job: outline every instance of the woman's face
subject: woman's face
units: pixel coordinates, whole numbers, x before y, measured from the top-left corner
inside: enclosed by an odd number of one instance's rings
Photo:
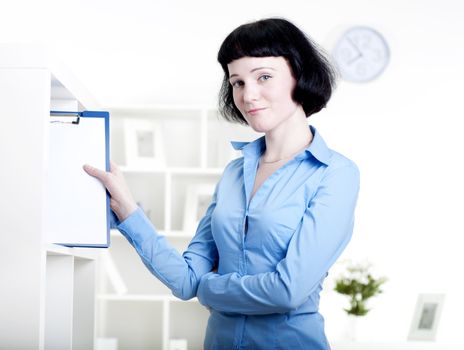
[[[250,126],[256,131],[265,133],[271,131],[286,121],[295,114],[297,109],[300,105],[292,99],[292,94],[296,83],[287,60],[282,57],[244,57],[233,61],[228,65],[229,73],[229,81],[232,86],[234,103]]]

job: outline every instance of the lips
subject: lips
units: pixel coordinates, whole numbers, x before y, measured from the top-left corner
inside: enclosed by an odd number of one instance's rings
[[[247,111],[247,114],[256,114],[263,110],[267,109],[265,108],[253,108],[255,109],[251,109]]]

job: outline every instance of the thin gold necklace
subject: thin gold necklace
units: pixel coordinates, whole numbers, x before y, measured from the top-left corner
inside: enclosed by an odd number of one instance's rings
[[[297,151],[286,157],[283,157],[276,160],[270,161],[265,161],[262,157],[261,155],[260,159],[260,162],[265,164],[269,164],[276,163],[283,160],[288,159],[294,156],[298,153],[307,148],[312,141],[312,138],[310,142],[310,143],[301,149]]]
[[[286,157],[280,158],[276,160],[270,161],[265,161],[262,157],[261,159],[261,163],[268,164],[276,163],[283,160],[291,158],[295,153],[291,155]]]

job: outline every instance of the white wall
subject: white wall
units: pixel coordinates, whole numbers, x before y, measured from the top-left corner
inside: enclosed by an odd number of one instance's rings
[[[360,339],[397,340],[406,339],[418,293],[443,292],[447,294],[437,341],[463,343],[461,314],[464,309],[462,276],[463,256],[461,252],[463,243],[462,200],[464,194],[462,158],[461,153],[464,148],[464,140],[460,134],[463,126],[460,90],[464,76],[464,47],[463,43],[464,25],[458,23],[462,8],[457,2],[446,1],[442,3],[428,1],[409,6],[403,5],[388,9],[386,1],[382,11],[365,11],[365,17],[346,14],[356,22],[371,23],[385,34],[391,46],[392,61],[384,75],[377,81],[364,85],[340,84],[332,102],[324,113],[314,118],[314,122],[329,140],[331,145],[353,158],[359,165],[362,175],[362,188],[359,201],[354,239],[346,257],[369,257],[390,280],[385,286],[385,293],[373,302],[374,309],[360,326]],[[327,323],[340,321],[335,312],[327,315]],[[326,297],[324,307],[330,310],[330,300]]]
[[[392,55],[391,62],[385,73],[376,81],[361,85],[340,83],[327,109],[312,118],[312,122],[320,131],[330,146],[355,160],[362,171],[362,189],[360,194],[354,238],[345,256],[370,259],[389,280],[384,293],[373,301],[374,308],[361,324],[360,337],[365,339],[406,340],[417,294],[424,292],[445,292],[447,296],[437,340],[444,342],[461,342],[461,314],[464,309],[462,273],[464,233],[462,215],[464,193],[461,151],[464,147],[464,139],[461,135],[463,115],[461,89],[464,73],[464,25],[462,19],[464,6],[459,0],[369,1],[354,0],[274,1],[173,1],[153,2],[146,0],[124,1],[48,1],[44,2],[3,0],[0,6],[0,42],[17,41],[45,42],[61,51],[66,62],[103,105],[110,107],[158,104],[214,104],[221,72],[215,61],[216,50],[226,34],[241,22],[270,15],[282,15],[292,20],[328,49],[340,31],[347,26],[359,24],[370,25],[382,32],[389,42]],[[343,322],[341,307],[346,300],[326,289],[321,307],[325,313],[329,335],[336,337]]]

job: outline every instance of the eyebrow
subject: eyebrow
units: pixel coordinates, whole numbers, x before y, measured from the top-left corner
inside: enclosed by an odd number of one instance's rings
[[[253,69],[249,72],[252,73],[258,70],[265,69],[270,69],[275,71],[275,68],[271,67],[258,67]],[[239,75],[237,74],[233,74],[229,76],[229,80],[230,79],[234,77]]]

